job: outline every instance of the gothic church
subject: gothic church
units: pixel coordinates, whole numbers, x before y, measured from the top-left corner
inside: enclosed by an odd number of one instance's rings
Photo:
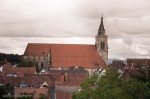
[[[28,43],[24,53],[24,59],[30,59],[37,63],[40,70],[44,68],[49,68],[47,69],[56,70],[63,69],[65,70],[74,67],[81,67],[89,71],[89,73],[92,73],[99,68],[104,67],[104,69],[107,65],[108,59],[108,40],[105,30],[103,22],[103,15],[101,18],[101,22],[99,27],[98,32],[95,38],[95,45],[76,44],[54,44],[32,43]]]

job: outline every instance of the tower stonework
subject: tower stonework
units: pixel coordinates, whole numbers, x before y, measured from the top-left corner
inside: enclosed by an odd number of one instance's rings
[[[95,42],[96,47],[98,52],[102,57],[107,65],[108,63],[108,38],[105,32],[103,21],[103,16],[101,17],[101,21],[98,31],[98,33],[95,38],[96,41]]]

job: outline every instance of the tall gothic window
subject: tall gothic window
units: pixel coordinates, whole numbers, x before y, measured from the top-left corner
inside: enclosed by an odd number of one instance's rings
[[[101,49],[104,50],[105,48],[105,42],[101,42]]]
[[[105,42],[103,42],[103,49],[105,49]]]
[[[103,42],[101,42],[101,49],[103,49]]]

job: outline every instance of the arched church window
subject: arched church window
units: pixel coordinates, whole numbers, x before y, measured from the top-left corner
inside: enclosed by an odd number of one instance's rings
[[[103,49],[105,49],[105,42],[103,42]]]
[[[101,49],[104,50],[105,48],[105,42],[101,42]]]
[[[101,49],[103,49],[103,43],[102,41],[100,47],[101,45]]]

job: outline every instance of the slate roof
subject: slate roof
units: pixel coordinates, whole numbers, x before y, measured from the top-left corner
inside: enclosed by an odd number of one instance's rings
[[[97,68],[106,66],[105,62],[104,61],[100,55],[98,53],[96,49],[95,45],[91,45],[73,44],[47,44],[33,43],[29,43],[26,48],[25,53],[24,51],[24,56],[47,56],[49,52],[50,53],[51,59],[51,66],[55,68],[59,68],[60,67],[65,68],[69,68],[71,66],[79,66],[90,69],[97,69]]]

